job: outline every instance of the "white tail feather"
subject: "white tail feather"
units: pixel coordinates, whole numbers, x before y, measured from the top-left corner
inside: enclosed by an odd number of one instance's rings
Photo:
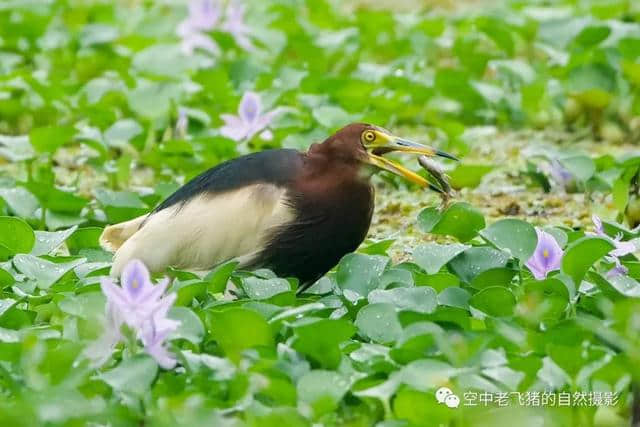
[[[148,215],[143,215],[128,221],[106,227],[100,237],[99,242],[102,248],[111,252],[116,252],[131,236],[137,232]]]

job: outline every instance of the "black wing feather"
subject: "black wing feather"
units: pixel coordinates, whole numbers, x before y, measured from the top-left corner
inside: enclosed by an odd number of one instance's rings
[[[183,204],[202,193],[218,194],[258,183],[268,183],[280,186],[286,186],[296,175],[303,163],[303,154],[296,150],[290,149],[277,149],[257,152],[224,162],[202,173],[180,188],[155,208],[152,214],[177,204]]]

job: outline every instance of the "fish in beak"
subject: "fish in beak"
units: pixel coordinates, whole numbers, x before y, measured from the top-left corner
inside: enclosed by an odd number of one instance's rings
[[[374,137],[365,134],[363,142],[367,150],[368,158],[368,163],[382,169],[400,176],[422,187],[428,187],[437,192],[442,193],[444,192],[441,188],[431,183],[425,178],[397,163],[383,157],[383,155],[392,152],[398,152],[417,155],[421,156],[432,157],[438,156],[454,160],[458,160],[456,157],[443,151],[395,136],[380,130],[369,131]]]

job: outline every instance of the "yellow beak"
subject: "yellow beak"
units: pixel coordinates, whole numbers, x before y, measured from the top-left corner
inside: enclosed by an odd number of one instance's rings
[[[434,148],[417,143],[378,131],[374,131],[376,137],[373,143],[366,145],[368,156],[368,162],[377,167],[403,177],[408,180],[422,187],[429,187],[439,192],[442,192],[438,188],[434,186],[421,176],[397,163],[383,157],[381,155],[391,152],[401,152],[411,154],[424,155],[430,157],[438,156],[456,160],[458,160],[455,156]]]

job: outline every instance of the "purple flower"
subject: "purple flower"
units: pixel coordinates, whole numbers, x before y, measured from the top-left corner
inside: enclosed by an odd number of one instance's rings
[[[168,311],[175,301],[176,293],[166,296],[156,309],[152,315],[152,320],[143,324],[139,336],[144,346],[146,352],[150,355],[157,361],[159,365],[166,369],[170,369],[174,367],[176,363],[175,359],[168,351],[166,347],[165,342],[169,334],[177,329],[180,323],[167,317]]]
[[[607,278],[610,278],[618,276],[625,275],[628,273],[628,268],[621,264],[620,260],[618,258],[614,258],[615,266],[606,273]]]
[[[538,242],[534,252],[526,264],[536,279],[539,280],[546,278],[547,274],[552,271],[560,268],[561,262],[563,255],[563,251],[555,239],[552,235],[536,228],[536,232],[538,237]]]
[[[605,238],[611,241],[616,247],[608,255],[607,260],[616,264],[614,268],[610,270],[607,274],[608,277],[613,277],[619,275],[628,274],[628,269],[620,263],[619,257],[621,257],[632,253],[636,251],[636,247],[634,243],[630,241],[622,241],[623,233],[619,233],[614,239],[611,238],[605,233],[602,221],[595,213],[592,217],[592,219],[595,229],[595,233],[597,236]]]
[[[213,30],[216,26],[221,16],[221,7],[218,0],[192,0],[189,4],[189,16],[179,24],[176,32],[182,39],[182,49],[185,54],[191,55],[197,49],[202,49],[215,54],[220,52],[219,47],[212,38],[203,33]]]
[[[227,114],[222,114],[221,117],[226,124],[220,128],[220,133],[224,136],[239,142],[249,140],[255,135],[260,132],[260,137],[265,140],[271,140],[273,135],[268,127],[276,115],[280,113],[279,109],[272,110],[263,114],[260,96],[256,92],[247,91],[243,96],[238,109],[238,116]]]
[[[141,327],[142,323],[148,320],[156,308],[159,303],[161,298],[169,283],[168,279],[163,280],[159,284],[154,286],[150,279],[149,273],[144,264],[138,260],[132,260],[125,267],[122,273],[121,280],[121,287],[116,285],[110,278],[104,278],[101,282],[101,288],[107,299],[108,306],[118,314],[122,321],[132,328],[137,329]]]
[[[563,188],[566,189],[574,183],[574,176],[562,165],[560,161],[556,159],[552,159],[550,165],[550,173],[554,181]]]
[[[225,21],[222,26],[222,29],[230,34],[235,40],[237,44],[246,50],[253,50],[254,46],[248,36],[250,29],[244,22],[245,6],[236,2],[232,2],[227,6],[225,16]]]
[[[220,53],[220,49],[217,43],[206,33],[216,29],[230,34],[235,40],[238,45],[247,50],[255,49],[249,37],[250,27],[244,23],[245,6],[236,2],[229,3],[226,7],[224,15],[224,21],[222,21],[222,2],[218,0],[192,0],[189,4],[189,13],[186,19],[179,24],[176,31],[182,40],[182,49],[185,54],[190,55],[197,49],[202,49],[214,54]]]
[[[106,278],[101,281],[101,288],[107,299],[106,312],[106,326],[103,336],[86,350],[85,354],[95,362],[102,363],[111,355],[116,344],[124,338],[121,332],[122,326],[126,324],[138,339],[142,340],[146,352],[154,357],[160,366],[167,368],[175,367],[175,361],[165,348],[165,341],[168,335],[177,329],[179,323],[167,317],[168,311],[175,301],[176,297],[175,293],[163,295],[169,283],[168,278],[155,285],[151,281],[149,271],[140,260],[132,260],[125,267],[121,276],[121,286],[116,285],[111,278]]]

